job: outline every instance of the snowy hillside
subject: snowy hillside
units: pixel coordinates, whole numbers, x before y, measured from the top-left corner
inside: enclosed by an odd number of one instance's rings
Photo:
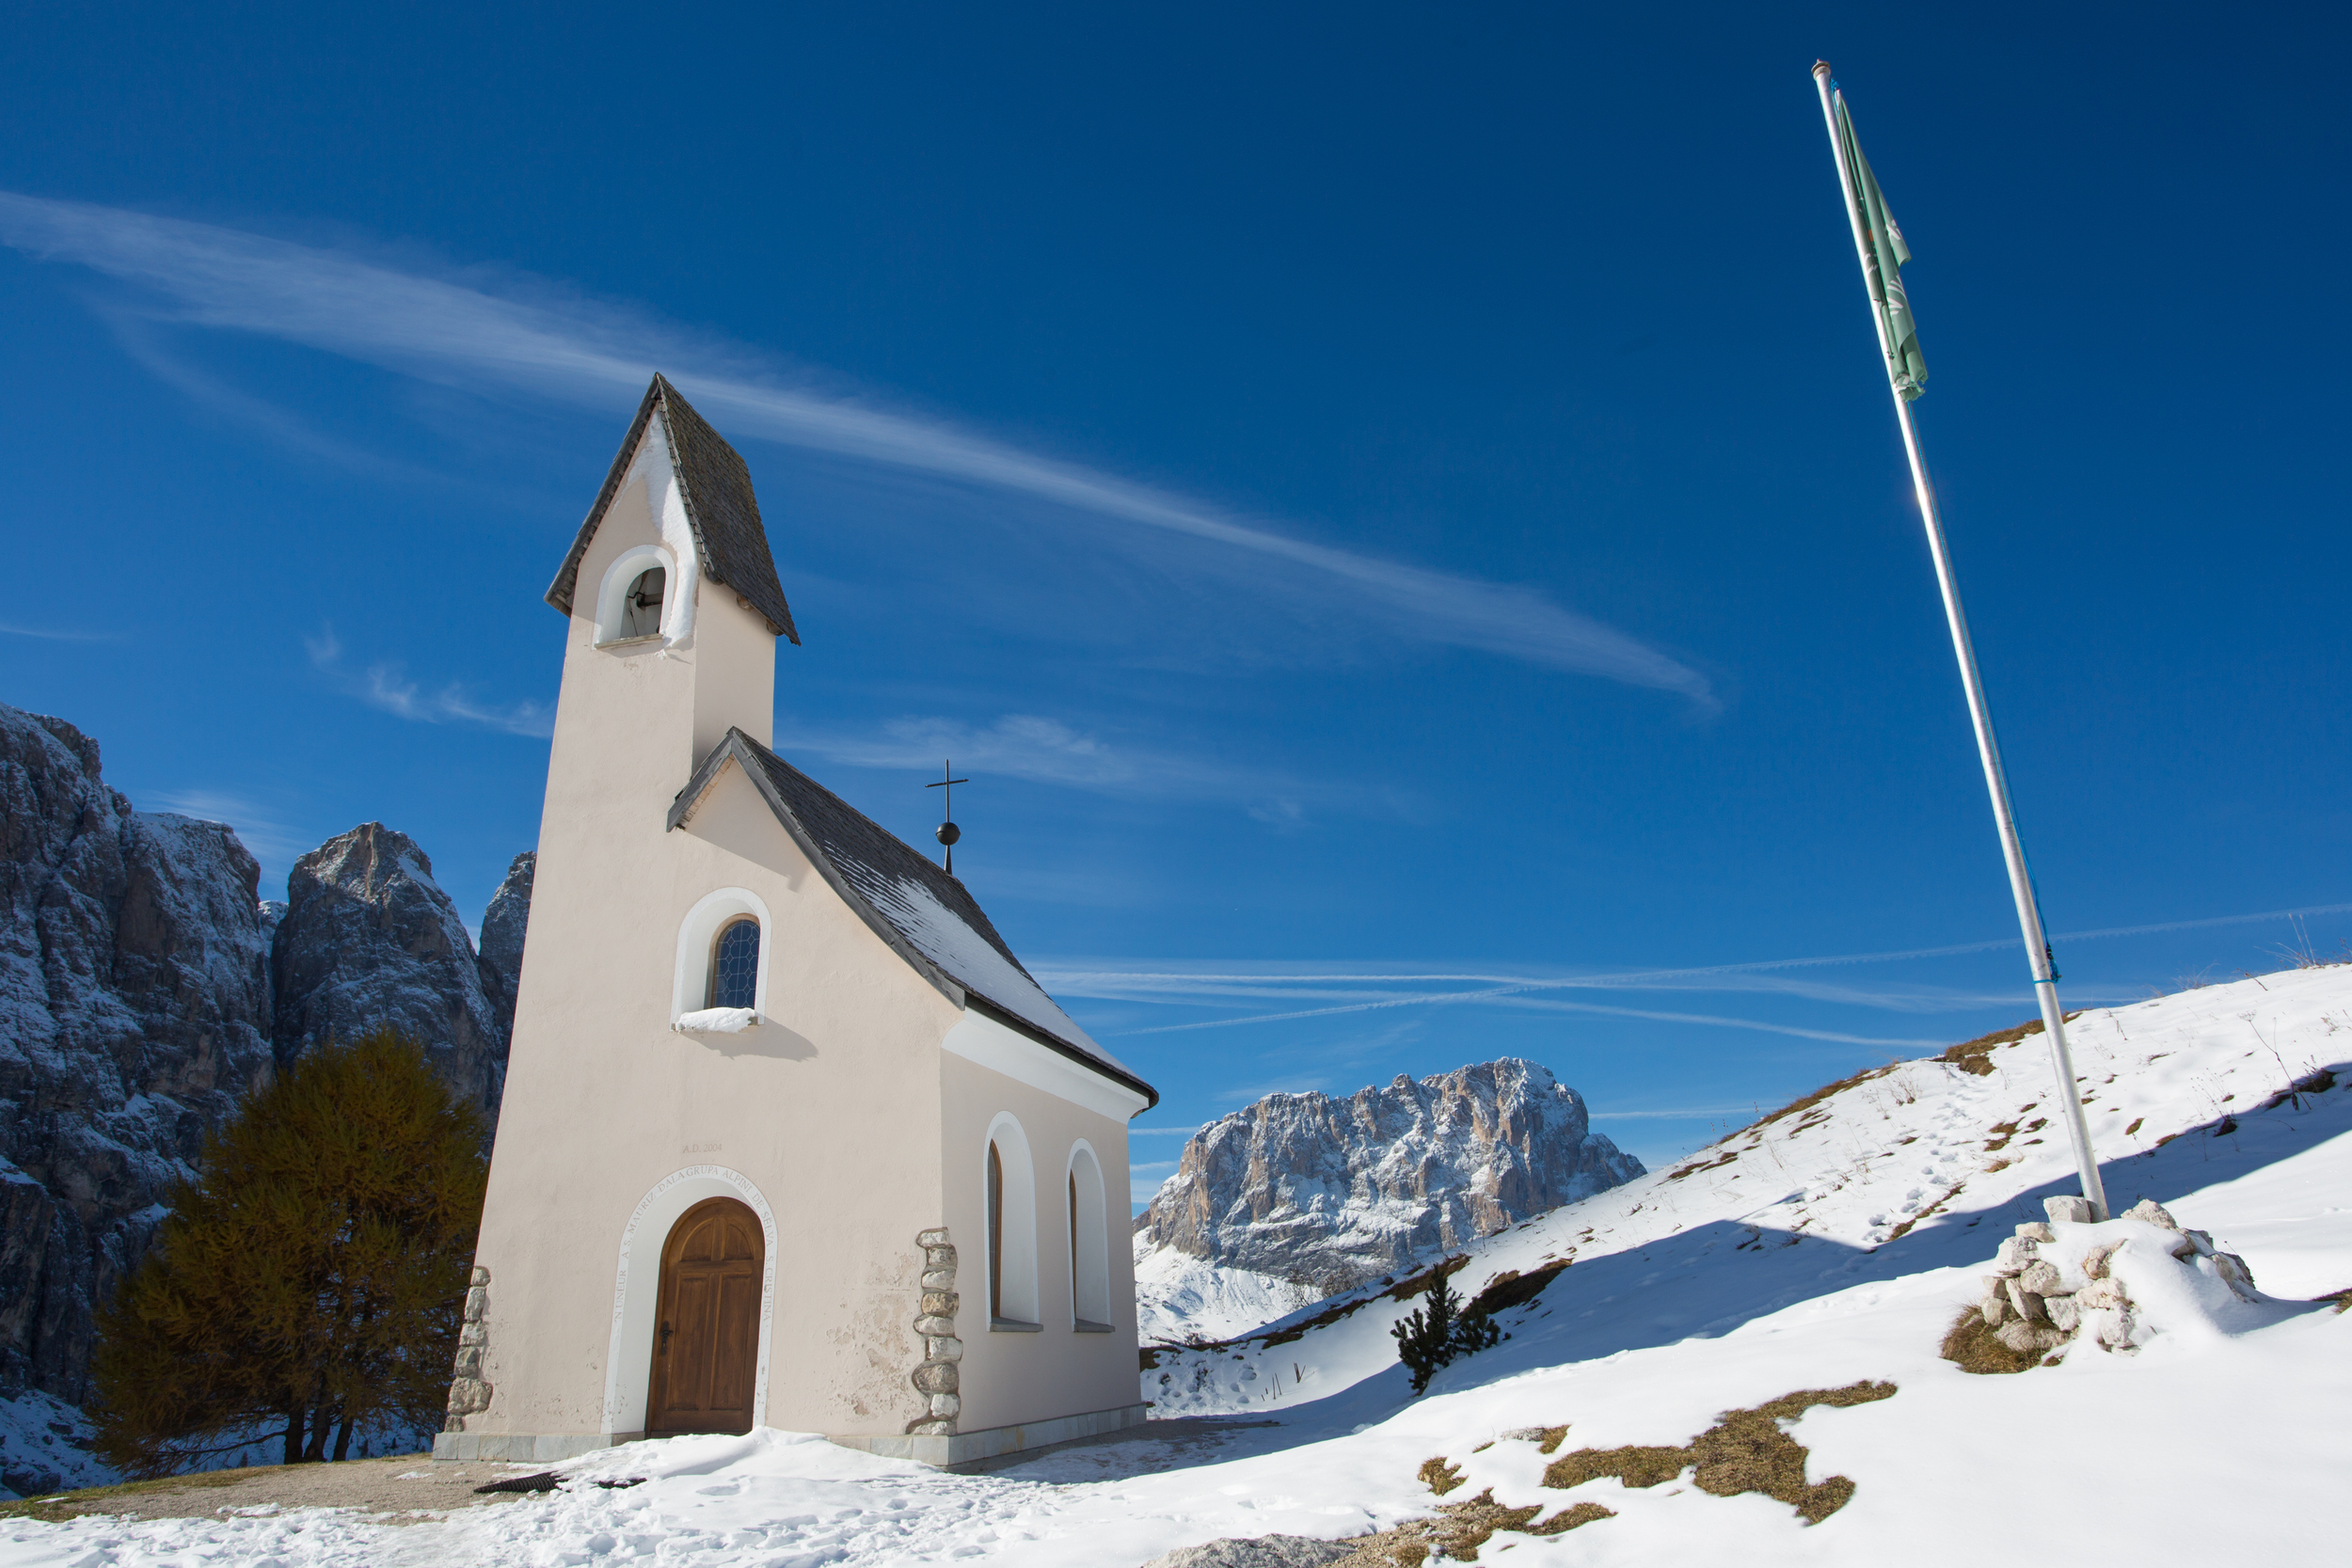
[[[1196,1338],[1216,1340],[1229,1339],[1277,1321],[1304,1304],[1313,1293],[1282,1278],[1244,1269],[1225,1267],[1169,1248],[1152,1246],[1147,1233],[1137,1232],[1135,1241],[1137,1337],[1142,1344],[1183,1343]]]
[[[405,1528],[316,1512],[202,1521],[0,1523],[0,1562],[573,1563],[690,1560],[717,1568],[997,1560],[1025,1568],[1133,1568],[1180,1545],[1279,1532],[1332,1540],[1435,1519],[1454,1560],[1513,1563],[1977,1564],[2009,1553],[2145,1563],[2331,1564],[2344,1555],[2330,1499],[2352,1465],[2352,1316],[2313,1299],[2352,1284],[2352,967],[2267,976],[2080,1018],[2074,1037],[2114,1206],[2153,1198],[2245,1260],[2266,1297],[2234,1291],[2214,1258],[2152,1219],[2051,1227],[2044,1290],[2110,1276],[2127,1285],[2138,1318],[2128,1354],[2080,1338],[2018,1375],[1971,1375],[1937,1354],[2015,1228],[2073,1182],[2040,1037],[1874,1072],[1806,1100],[1675,1166],[1477,1243],[1453,1278],[1473,1294],[1514,1269],[1528,1298],[1501,1316],[1512,1338],[1445,1370],[1414,1400],[1386,1330],[1409,1304],[1367,1291],[1293,1313],[1289,1323],[1216,1352],[1165,1352],[1144,1380],[1162,1415],[1207,1412],[974,1477],[942,1474],[776,1432],[634,1445],[575,1462],[566,1491]],[[1422,1561],[1426,1545],[1390,1536],[1365,1542],[1343,1568]],[[648,1478],[623,1491],[583,1484],[594,1479]]]
[[[1454,1286],[1472,1297],[1499,1275],[1568,1264],[1531,1306],[1504,1320],[1518,1338],[1485,1360],[1544,1365],[1719,1333],[1830,1290],[1986,1259],[2015,1222],[2041,1217],[2043,1196],[2076,1189],[2044,1037],[2038,1031],[1958,1063],[1931,1057],[1874,1070],[1796,1104],[1673,1165],[1472,1246]],[[2289,1084],[2352,1056],[2352,967],[2288,972],[2079,1016],[2068,1035],[2111,1206],[2119,1212],[2145,1196],[2170,1205],[2194,1226],[2199,1205],[2172,1203],[2241,1165],[2267,1164],[2282,1117],[2252,1115]],[[1418,1303],[1385,1297],[1375,1285],[1268,1325],[1281,1343],[1257,1338],[1213,1354],[1168,1352],[1144,1381],[1147,1397],[1168,1414],[1228,1414],[1333,1393],[1395,1366],[1389,1326]],[[2351,1233],[2310,1257],[2307,1243],[2329,1230],[2286,1218],[2232,1237],[2267,1291],[2301,1296],[2352,1286]],[[1332,1316],[1292,1340],[1278,1331]]]

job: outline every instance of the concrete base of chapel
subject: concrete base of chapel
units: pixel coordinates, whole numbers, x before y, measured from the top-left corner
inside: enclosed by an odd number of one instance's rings
[[[435,1434],[432,1456],[435,1461],[532,1463],[556,1463],[637,1440],[646,1435],[643,1433],[529,1434],[443,1433]]]
[[[935,1466],[951,1466],[1106,1434],[1144,1424],[1148,1417],[1148,1406],[1136,1404],[1045,1420],[950,1434],[828,1434],[832,1443],[882,1456],[902,1458]]]
[[[1149,1407],[1136,1404],[1045,1420],[950,1434],[827,1434],[836,1445],[943,1468],[1109,1434],[1145,1423]],[[643,1439],[646,1433],[472,1433],[445,1432],[435,1435],[432,1457],[435,1461],[554,1464]]]

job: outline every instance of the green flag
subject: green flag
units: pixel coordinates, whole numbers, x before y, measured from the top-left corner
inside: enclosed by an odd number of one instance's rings
[[[1922,394],[1928,374],[1899,267],[1912,260],[1899,229],[1861,150],[1842,92],[1833,94],[1838,150],[1851,174],[1858,224],[1866,237],[1864,262],[1868,292],[1881,315],[1892,382],[1904,400],[1915,400]]]

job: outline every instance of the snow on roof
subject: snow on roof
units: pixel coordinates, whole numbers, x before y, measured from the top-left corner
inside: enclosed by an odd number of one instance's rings
[[[983,1010],[997,1014],[1053,1049],[1156,1101],[1158,1093],[1092,1039],[1025,971],[962,882],[740,731],[731,729],[675,799],[668,818],[673,829],[685,821],[727,760],[737,760],[790,834],[834,887],[886,942],[930,978],[944,977]]]

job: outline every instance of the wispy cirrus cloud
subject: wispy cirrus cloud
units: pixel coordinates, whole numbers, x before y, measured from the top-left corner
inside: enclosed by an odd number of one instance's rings
[[[241,794],[199,788],[144,791],[140,798],[141,805],[165,812],[228,824],[264,869],[281,875],[316,843],[294,828],[278,819],[270,809]],[[282,895],[282,886],[274,895],[265,882],[263,896]]]
[[[948,759],[959,769],[1120,797],[1231,802],[1267,825],[1283,829],[1305,826],[1310,809],[1340,808],[1354,816],[1410,815],[1411,798],[1379,790],[1339,791],[1279,773],[1219,763],[1214,759],[1140,745],[1075,728],[1062,720],[1009,713],[983,725],[938,717],[902,717],[857,732],[788,726],[777,738],[780,749],[851,767],[901,771],[936,769]]]
[[[1167,787],[1172,776],[1165,759],[1143,756],[1051,718],[1009,713],[981,727],[946,718],[908,717],[887,721],[875,730],[851,733],[800,728],[779,736],[779,745],[853,767],[898,770],[933,767],[949,757],[996,775],[1096,790],[1125,792]],[[1231,776],[1196,767],[1190,771],[1201,781],[1221,784]]]
[[[324,436],[276,404],[241,390],[190,364],[166,347],[152,323],[131,311],[102,307],[99,312],[125,355],[148,372],[191,400],[235,422],[256,429],[285,448],[359,472],[411,481],[432,477],[352,444]]]
[[[0,635],[17,637],[40,641],[72,641],[78,642],[117,641],[118,634],[103,632],[28,626],[0,622]]]
[[[636,392],[660,367],[730,432],[1005,493],[1214,547],[1222,554],[1291,568],[1290,581],[1372,620],[1389,634],[1678,694],[1708,710],[1717,705],[1708,678],[1685,662],[1523,585],[1495,583],[1321,545],[1199,500],[976,434],[944,420],[884,408],[873,399],[791,382],[743,348],[680,331],[630,309],[515,280],[434,275],[239,230],[115,208],[0,192],[0,242],[42,259],[84,265],[146,293],[162,320],[293,341],[441,383],[518,388],[551,401],[604,407]]]
[[[503,705],[481,703],[457,682],[430,692],[407,678],[399,663],[381,660],[358,671],[344,665],[342,645],[330,628],[303,640],[312,667],[338,689],[371,705],[408,721],[435,724],[458,723],[538,738],[551,736],[554,712],[544,705],[526,701]]]

